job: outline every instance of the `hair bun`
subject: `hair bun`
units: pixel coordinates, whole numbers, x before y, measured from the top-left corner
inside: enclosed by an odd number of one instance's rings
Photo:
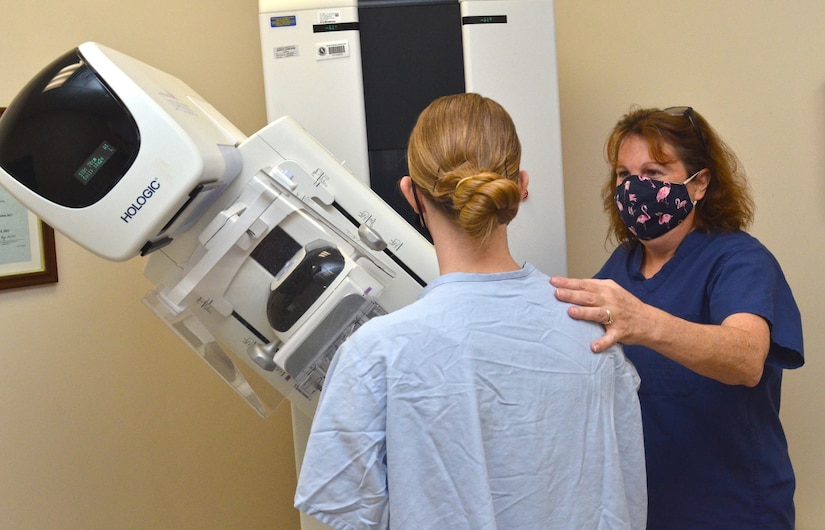
[[[490,171],[482,171],[476,174],[458,178],[452,198],[453,209],[457,212],[459,224],[471,235],[482,238],[499,225],[506,225],[514,218],[518,211],[521,198],[521,191],[517,182]]]

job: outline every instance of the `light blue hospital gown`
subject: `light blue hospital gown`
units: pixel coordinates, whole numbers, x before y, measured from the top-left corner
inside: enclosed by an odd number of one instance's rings
[[[604,332],[600,325],[572,320],[566,313],[567,305],[556,301],[547,277],[528,264],[518,271],[493,274],[452,273],[439,277],[424,290],[416,303],[367,323],[339,349],[330,369],[313,423],[295,497],[296,507],[337,529],[365,528],[475,530],[644,528],[647,504],[646,481],[637,374],[618,346],[598,355],[591,352],[589,344]]]

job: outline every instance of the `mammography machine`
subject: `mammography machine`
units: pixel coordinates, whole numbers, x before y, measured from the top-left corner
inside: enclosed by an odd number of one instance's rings
[[[27,85],[0,119],[0,183],[20,202],[77,243],[107,259],[120,260],[148,254],[145,274],[157,287],[144,300],[161,319],[262,415],[268,414],[285,395],[298,409],[311,418],[329,361],[338,344],[368,318],[407,305],[438,272],[433,247],[291,118],[283,117],[247,138],[182,81],[116,51],[89,41],[54,61]]]
[[[329,358],[343,339],[367,319],[409,304],[438,272],[433,247],[392,206],[402,206],[394,186],[406,170],[405,142],[418,114],[434,97],[471,90],[499,101],[514,118],[523,148],[522,167],[531,174],[529,193],[508,233],[513,256],[551,274],[566,274],[565,231],[553,6],[552,0],[259,0],[259,23],[268,120],[270,124],[248,138],[182,81],[105,46],[86,42],[49,65],[23,89],[0,119],[0,183],[22,204],[78,244],[111,261],[146,256],[145,274],[155,287],[144,302],[259,413],[266,415],[286,397],[292,404],[298,464]],[[303,529],[324,527],[302,517]]]

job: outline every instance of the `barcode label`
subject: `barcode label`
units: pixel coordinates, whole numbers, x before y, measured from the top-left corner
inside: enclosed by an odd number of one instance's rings
[[[350,55],[348,41],[338,41],[334,42],[320,43],[316,45],[316,60],[323,60],[336,58],[347,57]]]

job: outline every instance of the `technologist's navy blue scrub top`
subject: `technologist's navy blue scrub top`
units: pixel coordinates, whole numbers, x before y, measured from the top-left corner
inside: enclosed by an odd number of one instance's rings
[[[642,301],[688,321],[706,324],[719,324],[732,313],[752,313],[765,317],[771,328],[771,346],[762,379],[755,388],[724,384],[699,375],[643,346],[624,346],[627,357],[634,363],[642,380],[640,392],[646,450],[649,496],[648,528],[669,530],[705,528],[732,529],[755,528],[793,528],[795,479],[788,452],[787,443],[779,418],[782,369],[799,367],[804,363],[800,313],[778,262],[760,242],[745,232],[704,234],[694,230],[686,237],[671,260],[650,280],[641,276],[642,246],[629,250],[619,246],[595,277],[612,279]]]

